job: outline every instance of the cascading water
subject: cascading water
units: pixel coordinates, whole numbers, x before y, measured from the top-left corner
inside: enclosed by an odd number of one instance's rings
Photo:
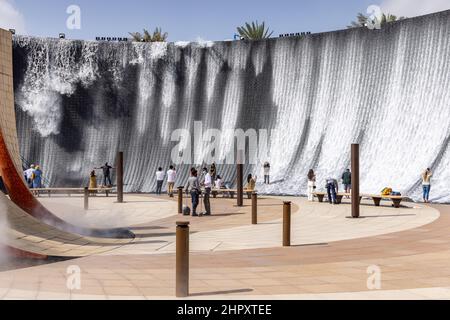
[[[319,184],[329,175],[340,176],[350,163],[350,143],[361,143],[361,192],[379,192],[385,185],[420,200],[420,174],[427,166],[433,169],[431,200],[450,203],[450,10],[389,24],[379,31],[360,28],[306,36],[299,38],[283,38],[258,41],[183,43],[115,43],[14,37],[14,67],[17,120],[20,148],[24,158],[43,167],[46,177],[53,186],[86,186],[91,168],[114,161],[117,150],[125,151],[125,175],[126,191],[148,192],[155,189],[154,172],[159,165],[165,168],[171,163],[172,150],[179,142],[170,139],[176,129],[187,129],[193,134],[196,121],[201,121],[204,130],[218,128],[222,133],[216,155],[222,159],[232,149],[234,136],[227,129],[268,129],[269,145],[256,150],[250,148],[248,156],[255,155],[258,163],[246,166],[246,172],[254,172],[262,181],[262,163],[270,161],[273,185],[257,185],[258,191],[276,194],[305,194],[308,168],[315,168]],[[194,155],[192,162],[201,163],[206,153],[205,144],[190,143]],[[227,180],[234,181],[234,165],[218,165],[219,173]],[[178,184],[186,182],[189,164],[179,166]]]

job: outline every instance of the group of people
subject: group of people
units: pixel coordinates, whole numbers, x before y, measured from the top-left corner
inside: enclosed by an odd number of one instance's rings
[[[200,203],[199,199],[202,192],[202,188],[204,189],[203,196],[203,202],[205,209],[204,215],[211,215],[211,210],[210,197],[212,189],[218,189],[231,188],[225,184],[221,176],[217,174],[216,163],[212,163],[209,169],[207,167],[203,167],[200,174],[196,168],[190,168],[190,174],[185,189],[186,194],[190,194],[192,205],[192,216],[198,216],[197,208]],[[173,197],[175,182],[177,178],[177,172],[174,166],[170,164],[168,171],[164,172],[162,167],[158,168],[155,174],[156,178],[156,194],[161,196],[164,180],[167,175],[167,193],[169,197]],[[249,174],[247,177],[247,183],[245,188],[247,191],[255,189],[256,181],[256,176]],[[269,182],[268,172],[266,170],[265,183]]]
[[[337,194],[339,191],[339,184],[336,178],[332,177],[325,178],[325,190],[326,188],[329,203],[337,204]],[[307,195],[309,201],[314,201],[314,191],[316,188],[316,176],[314,170],[310,169],[307,175],[308,182],[307,187]],[[345,193],[351,193],[351,174],[350,169],[346,169],[342,175],[341,180],[344,187]]]
[[[205,187],[204,188],[204,194],[203,199],[205,210],[206,211],[202,214],[207,216],[212,214],[211,213],[210,196],[212,187],[214,182],[215,170],[215,164],[214,167],[212,165],[209,171],[206,167],[202,169],[202,174],[200,178],[198,176],[198,172],[196,168],[191,168],[190,172],[190,176],[188,179],[186,187],[186,192],[189,192],[191,196],[192,208],[192,216],[198,216],[197,209],[199,202],[199,197],[201,193],[201,186]],[[186,212],[185,215],[189,214],[189,212]]]
[[[103,166],[94,168],[91,172],[89,178],[89,189],[96,189],[98,186],[97,180],[97,176],[95,170],[97,169],[101,169],[103,173],[103,182],[102,186],[105,187],[112,187],[111,172],[112,169],[115,169],[106,162]]]
[[[225,188],[224,182],[220,175],[217,175],[216,164],[212,163],[209,170],[205,167],[202,169],[202,173],[199,178],[197,169],[191,167],[190,176],[187,183],[186,192],[191,194],[193,211],[191,215],[196,216],[196,210],[199,203],[200,187],[203,186],[205,190],[204,202],[206,211],[205,215],[211,215],[210,198],[211,188],[221,189]],[[167,192],[170,197],[173,197],[174,188],[177,177],[177,173],[174,166],[170,165],[169,170],[165,173],[160,166],[156,172],[156,194],[161,196],[163,183],[167,174]],[[23,174],[26,182],[29,188],[42,188],[42,171],[39,165],[32,164]],[[114,168],[106,162],[103,166],[93,169],[90,174],[89,188],[93,189],[97,188],[97,177],[94,169],[101,169],[103,172],[103,186],[112,187],[111,172]],[[325,178],[325,188],[327,192],[329,203],[337,204],[336,196],[339,191],[339,184],[336,178],[332,177]],[[429,167],[421,174],[423,193],[423,201],[429,204],[429,199],[432,173]],[[310,169],[307,175],[307,196],[309,201],[314,201],[314,192],[316,188],[316,175],[313,169]],[[350,169],[346,169],[341,177],[341,181],[344,187],[345,193],[350,193],[352,180]],[[247,184],[245,188],[248,191],[255,190],[256,180],[256,176],[249,174],[247,177]],[[264,184],[269,184],[270,164],[266,161],[263,166],[264,178]]]
[[[204,215],[211,215],[210,195],[213,187],[218,188],[223,188],[224,184],[222,178],[217,174],[215,162],[209,168],[203,167],[200,178],[197,169],[193,168],[190,169],[190,177],[189,177],[185,188],[185,192],[191,195],[192,207],[192,216],[198,216],[197,209],[201,192],[201,187],[204,187],[204,192],[203,201],[205,209]],[[170,165],[169,169],[165,174],[161,166],[156,172],[156,195],[162,195],[162,188],[165,176],[167,175],[167,192],[170,197],[173,197],[174,188],[177,177],[177,172],[174,166]]]
[[[191,193],[193,211],[192,215],[196,216],[196,209],[199,203],[200,186],[204,186],[205,190],[204,200],[206,215],[211,215],[210,203],[210,199],[211,188],[222,189],[226,187],[221,176],[217,174],[215,162],[208,169],[204,167],[199,178],[196,168],[191,168],[186,193]],[[42,172],[39,166],[32,165],[24,172],[25,178],[30,188],[42,188]],[[336,178],[331,176],[325,179],[325,187],[327,194],[329,203],[337,204],[337,195],[339,191],[339,184]],[[432,173],[429,167],[421,174],[423,194],[423,201],[429,204],[429,199]],[[307,196],[309,201],[314,201],[314,192],[316,188],[316,175],[313,169],[310,169],[307,175]],[[172,198],[177,174],[175,167],[172,164],[167,172],[167,193]],[[341,180],[345,193],[351,193],[352,177],[350,169],[346,169],[341,176]],[[110,170],[115,169],[106,163],[101,168],[94,168],[103,170],[103,186],[111,186]],[[161,196],[163,183],[165,176],[163,170],[160,166],[156,173],[157,186],[156,187],[156,194]],[[250,174],[247,177],[247,183],[245,187],[247,191],[255,190],[256,181],[257,177]],[[270,164],[266,161],[263,166],[264,178],[264,184],[269,184]],[[90,188],[96,188],[97,186],[95,171],[92,170],[90,180]]]
[[[30,164],[30,167],[23,172],[25,181],[30,189],[44,188],[42,182],[43,178],[43,174],[42,170],[39,165]],[[103,186],[108,187],[112,187],[111,174],[111,169],[115,169],[106,162],[105,165],[98,168],[95,168],[91,171],[89,179],[89,188],[93,189],[97,188],[97,178],[96,174],[95,169],[102,169],[103,171]]]
[[[41,188],[43,187],[42,180],[42,171],[39,165],[37,165],[31,164],[30,168],[26,169],[24,172],[24,177],[27,184],[30,189],[36,189]]]
[[[173,197],[173,193],[176,179],[177,177],[177,173],[175,167],[171,164],[167,173],[167,192],[170,197]],[[162,192],[162,188],[165,175],[162,168],[160,167],[159,167],[156,173],[156,183],[157,181],[156,189],[156,194],[160,196]]]
[[[325,179],[325,190],[326,188],[329,203],[337,204],[336,196],[339,190],[339,184],[337,180],[333,177],[329,177]],[[429,198],[431,186],[431,182],[430,182],[432,175],[431,169],[427,168],[421,175],[423,192],[423,200],[425,203],[429,203]],[[307,185],[307,195],[309,201],[314,201],[314,191],[316,188],[316,176],[313,169],[310,169],[307,175],[308,182]],[[346,169],[341,178],[342,183],[344,187],[345,193],[351,193],[351,174],[350,169]]]
[[[177,178],[177,173],[176,168],[172,165],[170,165],[168,171],[164,172],[162,167],[159,167],[155,173],[156,177],[156,195],[162,195],[162,189],[165,177],[167,176],[167,194],[171,197],[173,197],[174,188],[175,186],[175,182]],[[220,175],[217,175],[215,163],[212,163],[209,170],[205,167],[202,171],[203,176],[206,175],[205,171],[211,175],[212,181],[212,185],[216,188],[220,189],[224,187],[224,182]],[[192,168],[191,171],[192,174]]]

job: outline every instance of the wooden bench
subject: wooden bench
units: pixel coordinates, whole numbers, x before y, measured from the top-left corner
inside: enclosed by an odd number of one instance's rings
[[[234,198],[234,196],[237,192],[237,189],[225,189],[227,188],[221,189],[217,189],[213,188],[212,190],[211,188],[211,194],[213,198],[217,198],[217,195],[221,194],[224,196],[226,195],[231,198]],[[256,190],[243,189],[243,193],[247,193],[248,199],[251,199],[251,196],[252,192],[256,192]],[[204,188],[200,191],[203,193],[204,193]],[[185,190],[187,189],[183,188],[184,191],[187,191]]]
[[[71,197],[71,194],[83,194],[84,192],[84,188],[32,188],[34,189],[30,189],[30,190],[34,195],[39,197],[42,193],[46,194],[50,197],[52,193],[55,194],[66,194]],[[112,190],[112,188],[91,188],[93,189],[88,189],[90,194],[91,193],[97,192],[101,193],[104,192],[107,198]]]
[[[230,198],[233,198],[235,193],[237,193],[237,189],[212,189],[211,192],[213,198],[216,198],[218,194],[222,194],[224,195],[228,194]],[[243,192],[248,194],[247,195],[248,199],[251,199],[251,196],[252,192],[256,192],[256,190],[243,189]]]
[[[373,201],[375,206],[380,206],[380,203],[382,199],[388,200],[392,200],[394,208],[399,208],[401,201],[406,198],[402,196],[387,195],[367,194],[361,194],[359,198],[361,202],[362,197],[371,198],[372,198]],[[336,201],[339,205],[341,203],[344,196],[351,196],[351,193],[337,193],[336,196]],[[319,202],[323,202],[324,197],[328,195],[327,194],[326,192],[313,192],[313,195],[317,197],[319,201]]]
[[[365,195],[365,197],[368,197],[373,199],[375,207],[376,206],[380,206],[380,203],[382,199],[391,200],[393,203],[393,205],[395,208],[399,208],[402,200],[406,198],[402,196],[386,195],[377,195],[373,194],[371,195]]]
[[[352,195],[349,193],[337,193],[336,196],[336,201],[339,205],[341,203],[344,196],[350,197]],[[327,192],[313,192],[313,195],[318,198],[319,202],[323,202],[324,197],[327,196]],[[362,197],[363,196],[360,196],[360,202]]]

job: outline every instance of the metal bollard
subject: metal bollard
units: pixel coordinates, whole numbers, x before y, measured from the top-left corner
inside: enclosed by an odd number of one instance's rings
[[[88,210],[89,204],[89,191],[88,187],[85,187],[84,190],[84,210]]]
[[[255,192],[253,192],[251,196],[252,202],[252,224],[257,224],[257,193]]]
[[[360,201],[361,199],[360,195],[359,180],[360,163],[359,148],[359,144],[351,144],[351,177],[352,183],[351,198],[351,213],[353,218],[359,218],[360,214]]]
[[[183,191],[184,187],[183,186],[179,186],[178,189],[178,214],[182,214],[183,212]]]
[[[291,244],[291,202],[286,200],[283,204],[283,246],[290,246]]]
[[[237,164],[237,205],[238,207],[242,207],[243,205],[243,164]]]
[[[124,183],[123,179],[124,177],[124,173],[123,152],[118,152],[117,157],[117,167],[116,171],[117,175],[116,180],[117,178],[117,203],[123,203],[123,189]]]
[[[176,222],[176,232],[176,297],[187,297],[189,294],[189,222],[181,222],[180,221]]]

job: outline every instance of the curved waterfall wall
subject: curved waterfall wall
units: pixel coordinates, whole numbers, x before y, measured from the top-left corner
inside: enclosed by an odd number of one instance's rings
[[[191,145],[192,163],[206,162],[207,147],[194,139],[195,121],[200,121],[203,129],[219,129],[221,133],[214,155],[219,163],[233,148],[234,137],[229,128],[255,129],[261,143],[267,138],[269,143],[258,148],[248,147],[247,158],[257,159],[244,167],[258,176],[258,191],[276,194],[304,194],[306,190],[306,174],[309,168],[315,168],[320,189],[326,176],[334,175],[337,179],[350,164],[350,143],[361,143],[361,192],[378,192],[387,185],[416,200],[420,199],[420,174],[427,166],[433,169],[431,200],[450,203],[450,10],[389,24],[379,31],[360,28],[305,36],[255,41],[188,43],[116,43],[49,39],[15,36],[14,41],[14,83],[19,141],[22,157],[30,163],[40,163],[51,186],[86,186],[90,170],[107,162],[114,163],[117,151],[124,151],[126,191],[149,192],[155,189],[154,172],[158,166],[166,168],[173,160],[171,156],[180,141],[170,141],[176,129],[188,129],[192,136],[185,146]],[[234,165],[218,164],[218,172],[227,181],[234,181]],[[271,162],[271,186],[262,185],[262,163]],[[190,164],[178,165],[178,185],[185,182]]]

